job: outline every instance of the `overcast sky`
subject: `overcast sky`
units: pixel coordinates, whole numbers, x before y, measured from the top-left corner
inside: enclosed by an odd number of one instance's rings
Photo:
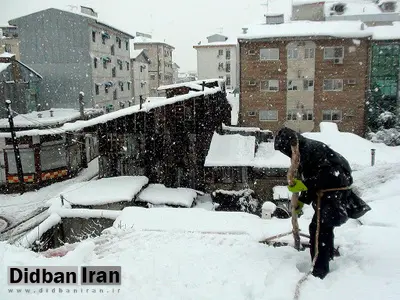
[[[267,12],[266,0],[198,0],[108,0],[54,0],[0,0],[1,7],[0,16],[0,24],[6,24],[11,19],[51,7],[70,10],[69,5],[83,5],[92,7],[99,15],[99,19],[134,35],[138,31],[152,34],[154,38],[164,40],[176,48],[173,54],[174,61],[181,67],[181,71],[196,70],[196,51],[192,47],[199,41],[214,33],[219,33],[222,27],[222,33],[228,35],[239,34],[243,26],[263,20],[263,15]],[[290,12],[290,0],[270,0],[269,11],[274,12]],[[1,2],[7,1],[6,6]]]

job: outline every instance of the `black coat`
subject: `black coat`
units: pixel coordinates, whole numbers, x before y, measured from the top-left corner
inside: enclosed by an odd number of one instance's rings
[[[296,137],[299,143],[300,160],[299,171],[300,178],[309,190],[301,193],[299,200],[304,203],[315,205],[318,190],[345,187],[349,187],[353,184],[352,171],[348,161],[341,155],[333,150],[324,143],[314,140],[306,138],[294,131],[288,128],[283,128],[276,134],[274,145],[275,149],[290,157],[292,153],[290,144],[295,141]],[[348,191],[337,191],[325,193],[321,201],[321,218],[322,222],[330,226],[339,226],[348,220],[348,218],[358,218],[370,209],[365,203],[350,190]]]

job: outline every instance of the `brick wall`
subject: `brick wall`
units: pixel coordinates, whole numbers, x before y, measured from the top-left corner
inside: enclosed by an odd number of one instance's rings
[[[369,44],[367,40],[358,40],[361,42],[355,42],[351,39],[313,39],[316,44],[315,61],[314,113],[315,121],[314,130],[319,131],[318,125],[322,120],[322,110],[331,109],[342,110],[343,120],[337,123],[340,131],[350,131],[363,136],[365,129],[365,93],[367,89],[368,71],[368,54]],[[287,78],[287,58],[286,45],[294,40],[272,40],[268,41],[240,41],[240,91],[241,95],[240,108],[240,126],[253,126],[276,131],[283,127],[286,120]],[[335,65],[331,60],[323,60],[324,47],[331,47],[334,46],[344,46],[344,59],[342,65]],[[323,79],[356,79],[356,85],[347,85],[344,81],[343,91],[337,92],[329,92],[323,91]],[[259,121],[259,116],[248,116],[249,111],[257,112],[263,109],[271,109],[278,110],[278,121]],[[260,48],[279,48],[280,56],[280,61],[260,61]],[[260,81],[267,79],[279,79],[279,92],[266,92],[260,90]],[[250,80],[256,80],[256,86],[249,86]],[[247,54],[251,50],[255,51],[255,55]]]

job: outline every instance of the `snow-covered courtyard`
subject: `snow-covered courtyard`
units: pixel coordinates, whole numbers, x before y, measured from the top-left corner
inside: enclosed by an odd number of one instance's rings
[[[2,266],[27,265],[122,265],[122,283],[119,294],[107,293],[108,289],[102,294],[84,291],[75,294],[57,293],[42,293],[39,299],[112,299],[280,299],[292,299],[297,281],[310,269],[311,265],[308,251],[298,252],[292,247],[273,247],[257,242],[262,238],[291,230],[291,224],[289,219],[274,219],[266,220],[244,213],[215,212],[206,210],[185,208],[179,209],[161,207],[149,209],[141,208],[126,208],[114,222],[114,227],[105,230],[101,236],[72,245],[72,250],[63,257],[47,258],[40,254],[2,242],[0,246]],[[302,286],[300,299],[399,299],[400,263],[397,256],[400,245],[397,238],[400,233],[400,205],[398,198],[400,191],[400,161],[396,163],[381,163],[372,167],[363,167],[354,172],[355,186],[373,209],[359,220],[350,220],[335,231],[337,244],[341,255],[331,263],[331,273],[323,280],[310,277]],[[32,293],[38,292],[40,287],[26,287],[30,292],[9,291],[6,272],[0,272],[0,299],[32,299]],[[308,232],[308,226],[314,210],[308,206],[299,221],[302,232]],[[291,242],[292,237],[288,236],[282,239]],[[400,152],[399,148],[392,149]]]

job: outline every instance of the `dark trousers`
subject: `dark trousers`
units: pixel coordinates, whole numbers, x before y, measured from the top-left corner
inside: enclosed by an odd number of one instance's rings
[[[321,224],[320,227],[318,241],[319,239],[318,248],[318,255],[313,271],[313,275],[320,278],[324,278],[329,272],[329,261],[333,258],[334,248],[334,227],[328,226]],[[315,246],[317,226],[317,217],[315,212],[312,221],[309,226],[310,240],[310,250],[311,258],[313,261],[315,254]]]

